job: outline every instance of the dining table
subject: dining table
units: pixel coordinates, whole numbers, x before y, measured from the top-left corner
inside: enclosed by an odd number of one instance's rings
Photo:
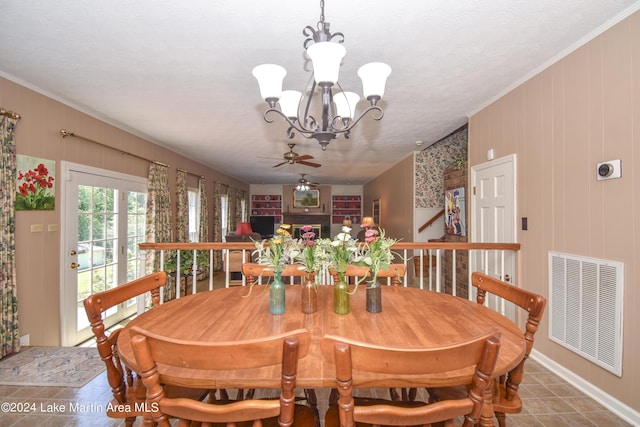
[[[303,313],[301,307],[301,285],[286,285],[285,313],[277,315],[269,314],[269,285],[259,285],[222,288],[181,297],[153,308],[135,317],[123,328],[118,338],[118,351],[123,362],[136,372],[137,366],[131,344],[131,328],[136,326],[162,337],[188,341],[221,342],[253,339],[305,328],[310,331],[312,338],[308,353],[299,360],[296,387],[306,389],[335,388],[335,367],[323,360],[320,344],[323,335],[330,334],[380,346],[403,347],[439,347],[457,343],[494,331],[499,334],[501,345],[494,372],[495,376],[505,374],[521,361],[525,353],[525,341],[523,333],[514,322],[494,310],[463,298],[443,293],[402,286],[382,286],[382,311],[378,313],[366,312],[365,286],[351,287],[349,314],[335,314],[333,308],[333,285],[317,285],[318,311],[308,314]],[[223,369],[206,372],[196,372],[180,368],[163,368],[161,374],[184,386],[235,389],[280,388],[280,366],[262,368],[233,371]],[[405,388],[457,386],[470,383],[474,370],[470,367],[459,371],[425,375],[409,375],[403,376],[353,371],[354,388]],[[483,411],[485,419],[492,416],[492,409],[490,414]]]

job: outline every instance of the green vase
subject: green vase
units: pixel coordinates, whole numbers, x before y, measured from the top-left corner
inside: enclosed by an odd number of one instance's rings
[[[334,283],[334,312],[337,314],[348,314],[350,311],[349,288],[347,282],[346,284],[344,273],[338,273],[339,279],[337,283]]]
[[[285,313],[285,287],[281,276],[283,272],[275,271],[274,274],[274,278],[273,282],[270,286],[270,301],[269,310],[271,314],[281,314]]]

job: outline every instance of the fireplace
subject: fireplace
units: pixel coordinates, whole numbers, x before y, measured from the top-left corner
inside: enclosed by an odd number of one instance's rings
[[[295,232],[305,225],[310,225],[314,228],[314,232],[321,231],[317,237],[330,237],[331,230],[330,229],[330,214],[315,214],[287,213],[283,213],[283,223],[290,224],[292,227],[292,235],[296,238]]]

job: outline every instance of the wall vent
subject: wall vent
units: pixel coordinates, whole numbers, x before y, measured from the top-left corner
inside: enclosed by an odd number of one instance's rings
[[[549,252],[549,302],[550,314],[549,335],[551,340],[565,347],[618,376],[622,376],[622,337],[623,263],[583,257],[561,253]]]

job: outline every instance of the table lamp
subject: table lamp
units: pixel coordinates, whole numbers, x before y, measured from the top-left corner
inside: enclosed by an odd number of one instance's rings
[[[361,227],[366,228],[370,228],[376,226],[372,217],[364,217],[362,218]]]
[[[241,236],[247,236],[253,233],[253,231],[249,222],[238,222],[235,234]]]

